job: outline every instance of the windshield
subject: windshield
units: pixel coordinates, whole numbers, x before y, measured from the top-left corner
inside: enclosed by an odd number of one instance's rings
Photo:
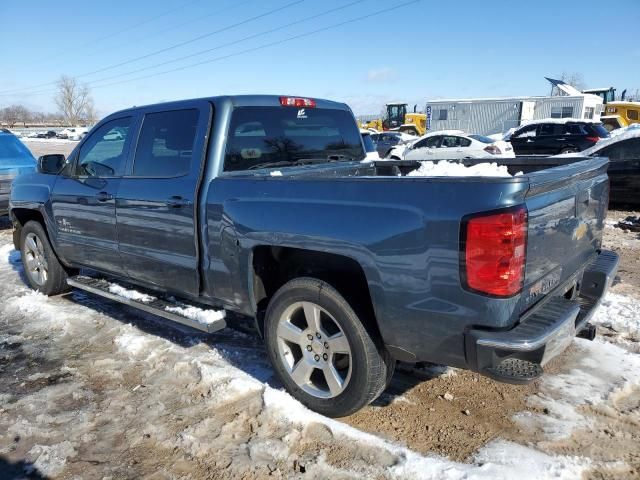
[[[234,171],[277,166],[282,166],[335,161],[362,160],[365,156],[359,130],[351,113],[343,110],[261,106],[263,107],[240,107],[235,109],[232,115],[225,156],[224,171]]]
[[[468,137],[487,144],[491,144],[495,142],[495,140],[485,136],[473,134],[472,135],[468,135]]]
[[[0,134],[0,167],[7,167],[19,165],[33,165],[35,161],[31,153],[25,145],[13,135],[9,134]]]

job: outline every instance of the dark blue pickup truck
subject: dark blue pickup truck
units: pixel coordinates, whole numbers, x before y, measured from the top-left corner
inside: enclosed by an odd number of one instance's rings
[[[275,370],[289,392],[310,408],[333,417],[350,414],[375,399],[388,385],[397,360],[408,362],[428,361],[474,370],[501,381],[524,383],[539,377],[546,362],[564,349],[575,335],[592,337],[595,329],[587,322],[614,277],[618,261],[617,254],[600,249],[608,197],[607,160],[594,158],[549,168],[529,165],[524,175],[505,177],[417,177],[405,175],[419,164],[392,161],[366,162],[361,138],[350,109],[344,104],[310,98],[265,96],[226,96],[139,107],[114,113],[97,124],[66,159],[52,154],[38,159],[38,172],[17,177],[12,187],[10,213],[29,283],[44,294],[56,295],[74,286],[212,333],[240,316],[254,318]],[[112,282],[149,293],[142,297],[122,294]],[[184,314],[175,304],[200,307],[202,316]],[[214,308],[228,315],[207,316]]]

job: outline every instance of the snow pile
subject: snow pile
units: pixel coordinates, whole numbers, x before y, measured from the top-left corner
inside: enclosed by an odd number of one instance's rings
[[[194,306],[180,305],[176,306],[169,306],[165,307],[165,311],[172,313],[194,320],[203,325],[209,325],[225,318],[225,310],[218,310],[202,309]]]
[[[277,170],[276,171],[272,171],[270,172],[270,176],[281,176],[283,175],[281,171]]]
[[[512,177],[506,166],[495,163],[481,163],[470,166],[466,166],[460,163],[444,160],[438,162],[426,161],[420,162],[420,166],[418,169],[408,173],[407,176],[431,177],[440,176],[463,177]],[[515,176],[522,175],[522,172],[518,172]]]
[[[547,438],[556,440],[569,437],[576,429],[587,428],[592,421],[580,408],[584,405],[597,406],[606,404],[611,398],[618,398],[626,392],[632,392],[631,387],[640,385],[640,356],[629,352],[613,344],[597,339],[592,342],[576,338],[573,345],[577,351],[568,358],[560,374],[543,376],[539,393],[528,399],[529,405],[545,411],[545,415],[527,411],[515,415],[514,420],[525,429],[540,430]]]
[[[144,303],[149,303],[157,299],[150,295],[130,289],[127,289],[118,284],[114,283],[110,283],[108,288],[109,292],[114,294],[131,300],[138,301]]]
[[[627,341],[640,342],[640,303],[637,299],[609,292],[602,301],[592,318],[591,322],[597,325],[604,327],[613,333],[615,341],[622,343]]]

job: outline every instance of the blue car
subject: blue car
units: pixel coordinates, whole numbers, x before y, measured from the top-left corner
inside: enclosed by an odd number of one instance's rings
[[[35,170],[36,161],[29,149],[13,134],[4,130],[0,130],[0,215],[6,215],[8,212],[10,189],[12,181],[18,174],[31,172]]]

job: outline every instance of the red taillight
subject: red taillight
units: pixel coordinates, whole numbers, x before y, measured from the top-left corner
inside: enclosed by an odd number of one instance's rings
[[[588,136],[590,137],[586,137],[586,140],[591,142],[596,143],[599,141],[600,141],[600,137],[594,136]]]
[[[470,218],[466,222],[463,240],[464,257],[463,280],[469,289],[494,296],[505,297],[514,295],[520,291],[523,285],[526,259],[527,219],[527,210],[523,206],[518,208],[494,214],[477,216]]]
[[[489,145],[483,149],[489,153],[494,155],[498,155],[502,153],[499,147],[495,145]]]
[[[280,103],[282,106],[303,107],[313,108],[316,107],[316,103],[314,99],[297,97],[280,97]]]

